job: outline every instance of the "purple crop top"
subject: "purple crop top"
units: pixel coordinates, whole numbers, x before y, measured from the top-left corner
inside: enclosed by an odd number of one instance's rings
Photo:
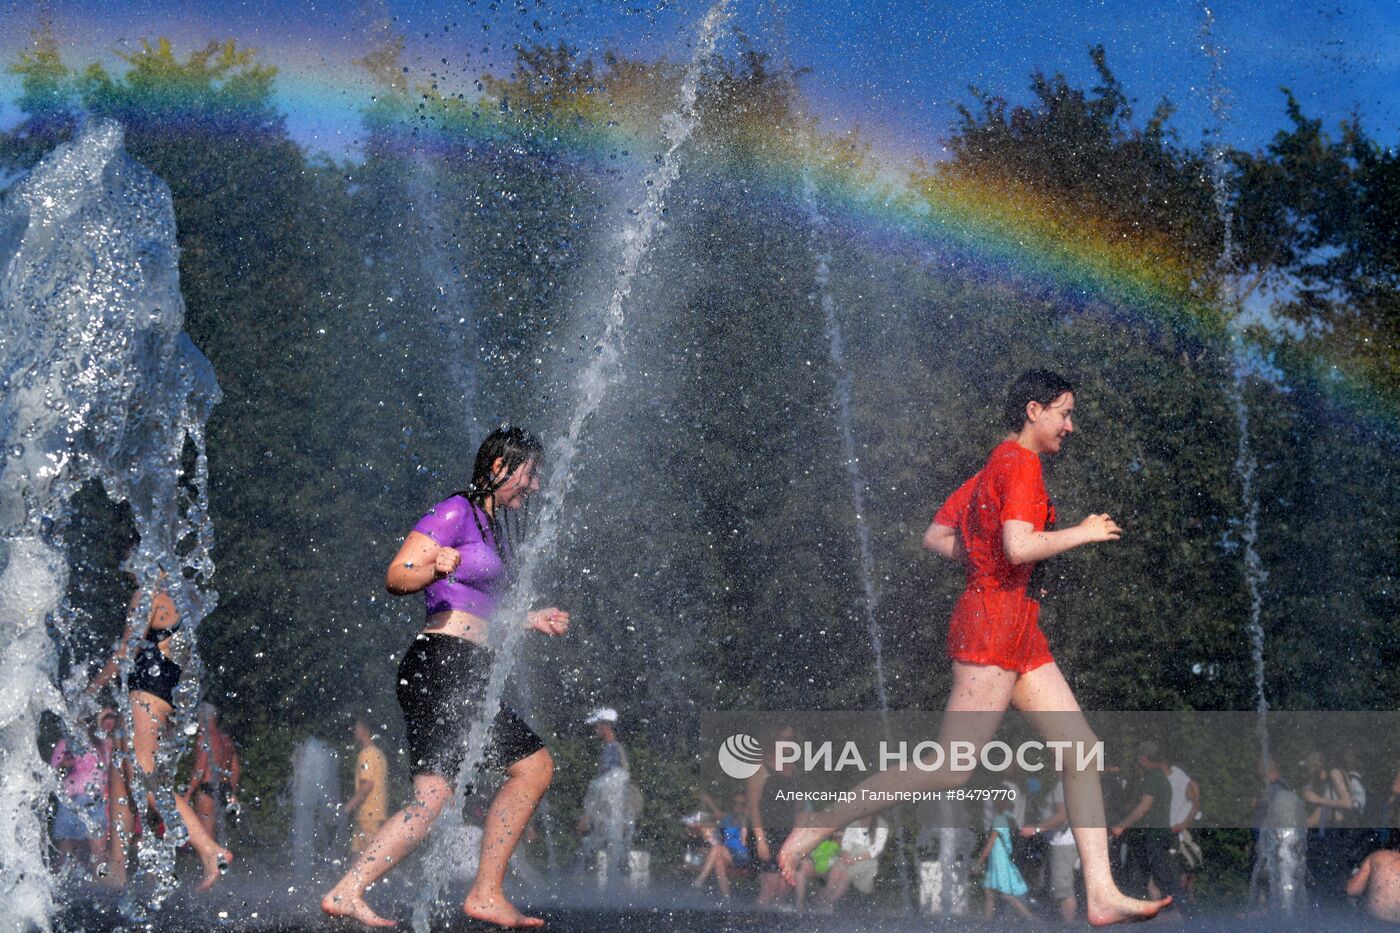
[[[434,506],[418,521],[413,530],[428,536],[441,546],[455,548],[461,553],[461,561],[454,573],[432,583],[424,590],[427,616],[454,609],[464,611],[482,618],[488,618],[494,610],[504,578],[504,564],[498,551],[487,513],[460,495],[453,495]]]

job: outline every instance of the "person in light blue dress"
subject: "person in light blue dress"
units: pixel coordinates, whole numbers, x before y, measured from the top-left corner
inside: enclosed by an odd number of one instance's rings
[[[1028,887],[1011,856],[1011,845],[1014,832],[1010,815],[1012,801],[1005,799],[996,802],[997,813],[993,820],[991,831],[978,859],[978,867],[986,866],[983,884],[985,895],[985,913],[987,917],[993,917],[997,895],[1024,918],[1031,919],[1032,915],[1022,899],[1028,892]]]

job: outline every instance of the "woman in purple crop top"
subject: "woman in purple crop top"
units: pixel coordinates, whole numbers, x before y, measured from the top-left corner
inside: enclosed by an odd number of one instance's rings
[[[410,853],[426,835],[442,808],[451,800],[471,721],[480,717],[491,664],[491,650],[486,646],[487,622],[501,594],[512,557],[508,513],[523,507],[539,485],[535,474],[544,452],[536,438],[520,428],[503,428],[489,434],[477,452],[470,487],[436,504],[412,529],[388,568],[385,586],[396,595],[424,592],[427,623],[405,654],[398,669],[397,695],[405,717],[414,785],[414,801],[386,821],[338,884],[321,901],[323,912],[374,926],[391,926],[363,900],[364,890]],[[508,860],[552,778],[553,760],[539,738],[517,714],[501,704],[495,711],[483,763],[504,769],[507,778],[487,811],[477,878],[463,905],[466,915],[505,927],[541,927],[544,920],[523,915],[505,898],[502,886]],[[570,615],[554,607],[528,612],[523,624],[553,637],[566,633]]]

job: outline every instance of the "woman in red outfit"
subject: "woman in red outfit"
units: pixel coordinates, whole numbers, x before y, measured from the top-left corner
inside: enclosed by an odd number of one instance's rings
[[[1036,370],[1023,374],[1009,390],[1004,414],[1009,436],[993,450],[983,468],[959,488],[941,507],[922,541],[927,549],[966,566],[967,586],[956,607],[949,627],[948,652],[953,664],[953,684],[947,712],[994,714],[945,716],[938,741],[945,750],[953,742],[971,742],[979,748],[992,739],[1007,707],[1016,706],[1047,740],[1093,744],[1095,738],[1050,650],[1038,623],[1038,593],[1028,592],[1035,564],[1081,545],[1118,540],[1122,532],[1107,514],[1092,514],[1071,529],[1055,530],[1055,514],[1044,485],[1040,457],[1059,452],[1065,438],[1073,432],[1074,385],[1051,371]],[[1096,770],[1064,770],[1067,808],[1083,867],[1089,923],[1097,926],[1152,917],[1170,902],[1131,899],[1119,891],[1111,875],[1100,778]],[[878,794],[859,793],[788,836],[778,860],[785,876],[794,875],[797,865],[832,830],[885,808]],[[860,785],[862,791],[932,791],[962,786],[971,773],[944,768],[936,770],[883,771]]]

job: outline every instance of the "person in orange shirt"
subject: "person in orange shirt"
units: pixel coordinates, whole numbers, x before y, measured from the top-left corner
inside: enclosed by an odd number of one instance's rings
[[[388,766],[386,757],[374,742],[372,733],[366,721],[358,717],[353,724],[353,736],[359,747],[355,768],[355,791],[346,805],[346,812],[355,820],[350,849],[353,855],[358,855],[374,837],[386,819],[388,807]]]
[[[949,625],[947,650],[953,666],[953,687],[937,743],[970,742],[979,749],[992,738],[1007,707],[1015,705],[1047,740],[1072,742],[1090,748],[1096,740],[1039,627],[1039,587],[1032,580],[1037,563],[1085,544],[1118,541],[1123,531],[1107,514],[1092,514],[1073,527],[1059,530],[1043,479],[1041,457],[1057,453],[1074,429],[1075,386],[1049,370],[1032,370],[1019,377],[1009,390],[1003,412],[1007,436],[991,453],[985,465],[945,501],[923,538],[925,548],[965,566],[967,584]],[[1067,808],[1082,861],[1089,923],[1096,926],[1156,916],[1172,899],[1140,900],[1123,895],[1111,876],[1101,783],[1097,771],[1064,769]],[[779,856],[779,867],[791,884],[803,859],[835,828],[862,819],[889,806],[881,792],[945,790],[965,784],[971,773],[947,767],[884,771],[865,781],[850,802],[840,803],[789,835]]]

